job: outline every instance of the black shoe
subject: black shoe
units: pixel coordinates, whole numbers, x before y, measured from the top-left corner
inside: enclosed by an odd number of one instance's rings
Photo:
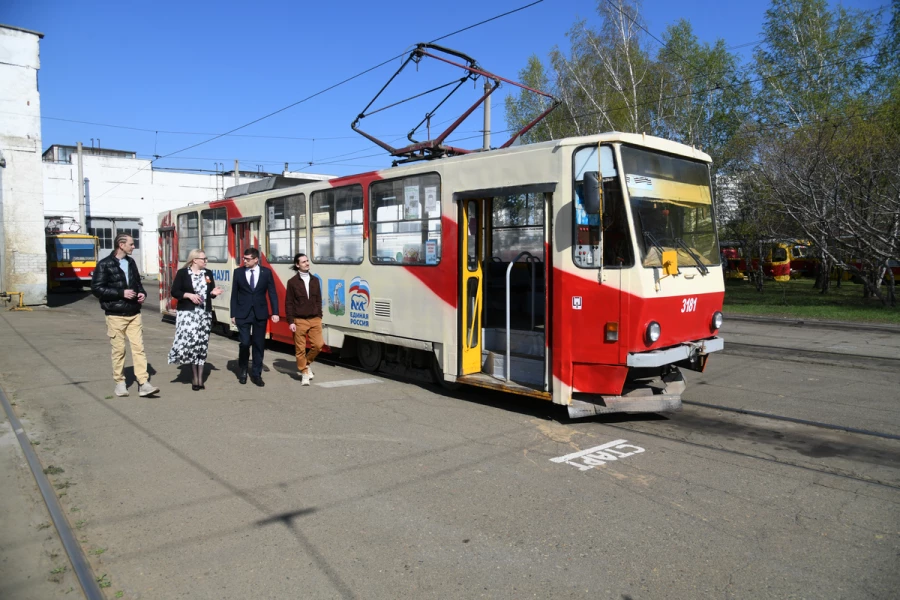
[[[261,376],[251,376],[251,378],[250,378],[253,383],[259,387],[263,387],[265,386],[265,382],[263,381]]]
[[[247,380],[247,370],[245,369],[241,369],[239,373],[239,383],[242,384],[246,384]]]
[[[205,385],[203,384],[201,384],[198,386],[200,390],[205,390]]]
[[[193,391],[197,391],[201,389],[202,386],[194,384],[192,384],[192,389]]]

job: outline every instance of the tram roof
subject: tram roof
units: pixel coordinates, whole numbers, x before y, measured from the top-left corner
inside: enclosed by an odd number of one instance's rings
[[[605,132],[586,136],[564,138],[545,142],[540,142],[508,148],[502,151],[531,149],[545,147],[551,147],[574,146],[607,142],[612,143],[618,142],[630,144],[706,162],[712,162],[711,156],[694,147],[662,138],[650,135],[619,132]]]

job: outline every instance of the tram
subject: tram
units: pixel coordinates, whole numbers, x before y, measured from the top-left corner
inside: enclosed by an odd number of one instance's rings
[[[72,288],[79,289],[90,286],[93,272],[97,262],[98,250],[98,238],[92,235],[76,233],[47,233],[46,242],[48,285],[49,291],[59,291],[64,288]]]
[[[430,369],[438,382],[448,386],[464,384],[541,398],[566,406],[572,417],[619,412],[666,412],[680,409],[685,382],[680,369],[704,370],[708,355],[723,348],[721,328],[724,283],[714,216],[708,155],[688,146],[644,135],[611,133],[551,141],[406,164],[388,169],[250,194],[164,212],[159,215],[160,311],[174,315],[175,301],[169,296],[174,275],[192,248],[203,248],[223,294],[212,301],[218,323],[228,324],[231,275],[246,247],[258,247],[262,264],[274,270],[281,309],[294,253],[307,253],[323,291],[323,325],[326,351],[357,357],[362,367],[373,371],[390,363]],[[273,339],[292,344],[287,322],[268,323]]]

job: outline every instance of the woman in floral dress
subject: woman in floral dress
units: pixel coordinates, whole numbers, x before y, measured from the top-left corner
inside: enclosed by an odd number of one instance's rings
[[[172,285],[171,296],[178,300],[175,338],[168,356],[168,364],[192,364],[192,387],[194,391],[205,389],[203,378],[203,370],[207,355],[212,318],[212,299],[223,292],[222,288],[216,287],[212,272],[206,268],[206,255],[201,249],[194,249],[189,254],[184,267],[176,272]]]

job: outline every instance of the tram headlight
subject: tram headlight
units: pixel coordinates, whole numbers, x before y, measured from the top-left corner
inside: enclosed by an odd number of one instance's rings
[[[649,323],[646,332],[646,338],[647,342],[651,344],[656,342],[660,338],[661,332],[661,325],[657,322],[653,321]]]
[[[713,331],[719,330],[723,323],[723,315],[719,310],[713,313],[711,322],[711,326]]]

